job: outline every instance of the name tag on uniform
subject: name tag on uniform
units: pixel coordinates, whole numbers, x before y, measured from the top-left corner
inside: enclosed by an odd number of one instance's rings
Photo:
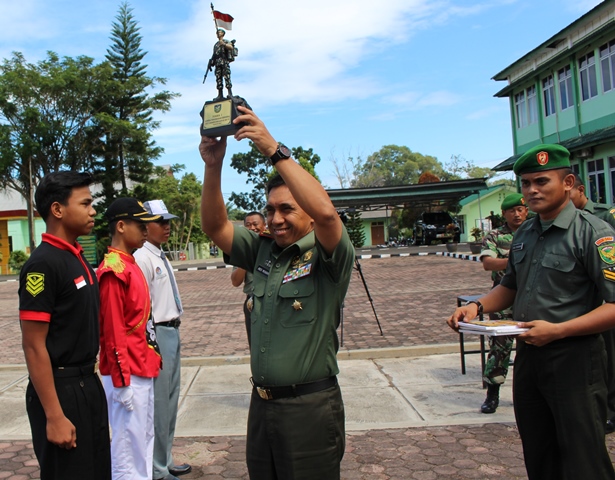
[[[260,273],[266,276],[268,276],[270,271],[264,267],[260,265],[259,265],[256,270]]]
[[[522,243],[516,243],[511,246],[511,251],[519,251],[523,249],[524,248],[524,244]]]

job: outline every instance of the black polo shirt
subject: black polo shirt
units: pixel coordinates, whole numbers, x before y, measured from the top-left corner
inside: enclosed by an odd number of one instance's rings
[[[83,250],[79,244],[71,245],[63,240],[48,234],[43,234],[43,241],[34,251],[20,272],[19,300],[20,320],[49,322],[49,329],[46,344],[53,367],[86,365],[95,361],[99,348],[99,293],[97,279],[93,269],[83,255]]]

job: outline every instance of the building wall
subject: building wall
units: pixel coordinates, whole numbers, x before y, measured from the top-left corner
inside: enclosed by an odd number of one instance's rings
[[[12,242],[12,251],[21,250],[30,255],[29,240],[28,223],[27,219],[13,219],[8,221],[8,235],[11,236]],[[44,221],[40,218],[35,218],[34,228],[35,230],[35,245],[39,245],[41,241],[42,235],[45,231],[46,227]]]
[[[582,134],[600,129],[615,124],[615,73],[613,69],[615,62],[615,25],[572,58],[564,59],[552,65],[539,66],[545,62],[539,60],[526,62],[535,68],[535,74],[524,82],[516,85],[510,94],[511,101],[513,137],[515,154],[519,154],[540,143],[558,142],[574,138]],[[592,52],[596,79],[595,88],[596,95],[584,100],[582,96],[582,74],[580,60]],[[553,80],[553,89],[555,111],[547,115],[546,96],[543,83],[550,75]],[[562,85],[566,85],[571,94],[568,108],[562,101]],[[566,68],[570,68],[570,83],[560,82],[560,72]],[[525,109],[521,116],[517,106],[517,99],[525,97]],[[511,79],[523,77],[517,73],[526,73],[527,66],[518,69],[511,75]],[[603,64],[600,48],[607,45],[609,54]],[[535,107],[537,114],[534,121],[527,112]],[[530,100],[528,93],[531,89],[535,90],[536,96]],[[605,84],[603,77],[608,79]]]
[[[505,197],[511,193],[516,193],[516,188],[507,186],[501,189],[491,192],[486,196],[480,198],[480,210],[478,201],[474,201],[466,205],[464,205],[457,216],[463,220],[464,224],[464,231],[461,235],[460,242],[474,241],[474,239],[469,232],[475,227],[480,227],[481,223],[479,219],[484,219],[489,216],[491,211],[497,214],[501,213],[501,204]]]

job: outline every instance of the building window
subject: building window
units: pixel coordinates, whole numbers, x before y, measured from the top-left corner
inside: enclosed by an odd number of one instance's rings
[[[602,75],[603,91],[606,92],[615,88],[615,40],[600,47],[600,56]]]
[[[572,79],[571,70],[570,66],[566,66],[558,71],[558,78],[560,93],[560,101],[561,111],[571,107],[573,104],[573,100]]]
[[[581,88],[582,98],[584,101],[594,97],[597,95],[597,81],[596,74],[595,57],[593,51],[579,59],[579,69]]]
[[[610,203],[611,205],[615,204],[615,157],[610,157],[608,158],[609,168],[609,172],[611,183],[612,200]]]
[[[552,115],[556,112],[555,101],[555,95],[554,80],[552,75],[548,75],[542,82],[544,105],[544,111],[546,117]]]
[[[536,123],[538,119],[536,87],[532,86],[523,91],[522,91],[514,96],[515,101],[515,105],[517,128],[523,128],[530,124]]]
[[[572,171],[578,175],[580,175],[580,167],[578,163],[572,163],[571,161],[571,167],[570,167]]]
[[[523,91],[515,95],[515,101],[517,124],[517,128],[522,128],[527,126],[527,118],[525,98],[525,92]]]
[[[606,203],[605,173],[604,168],[604,163],[603,159],[598,159],[587,162],[588,177],[589,183],[589,191],[591,200],[597,203]]]
[[[529,124],[537,123],[538,118],[537,105],[536,86],[531,86],[526,90],[527,96],[527,106],[528,110]]]

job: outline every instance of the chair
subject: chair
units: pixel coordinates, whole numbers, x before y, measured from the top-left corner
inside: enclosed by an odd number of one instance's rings
[[[464,376],[466,373],[465,355],[470,354],[481,354],[481,376],[485,368],[485,358],[486,354],[485,345],[485,335],[480,335],[480,350],[466,350],[464,343],[464,334],[459,331],[460,354],[461,358],[461,372]],[[468,302],[476,300],[484,295],[463,295],[457,297],[457,306],[460,307]],[[479,316],[479,320],[483,321],[483,315],[482,312]],[[483,388],[486,387],[484,380],[483,382]]]

